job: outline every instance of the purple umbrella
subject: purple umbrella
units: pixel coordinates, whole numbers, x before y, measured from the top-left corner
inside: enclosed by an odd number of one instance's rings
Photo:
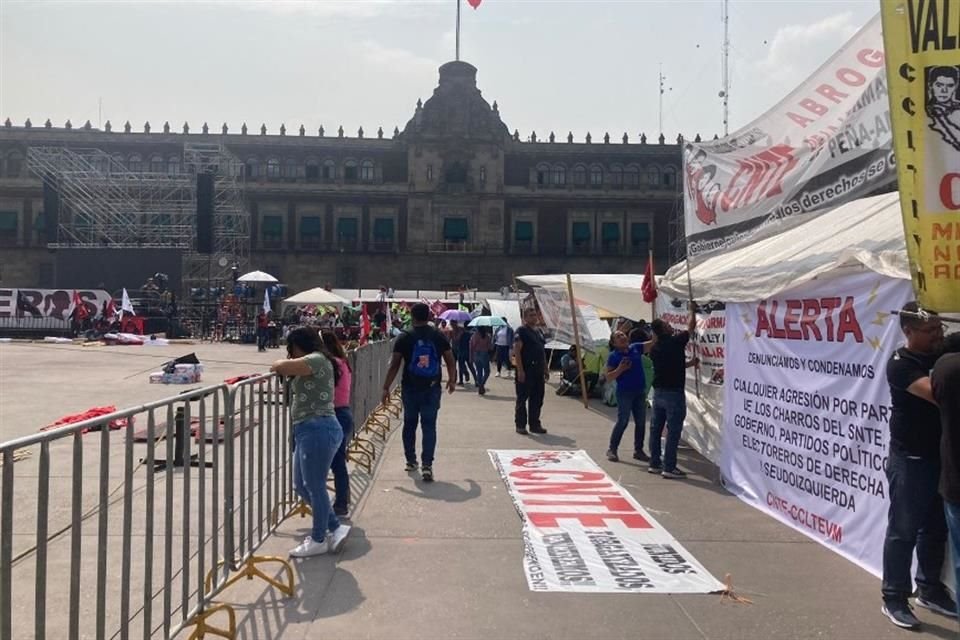
[[[470,321],[472,318],[469,312],[457,309],[449,309],[441,314],[440,318],[448,321],[456,321],[465,323]]]

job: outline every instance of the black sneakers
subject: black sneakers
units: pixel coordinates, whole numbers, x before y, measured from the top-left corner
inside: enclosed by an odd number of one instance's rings
[[[541,426],[538,426],[534,427],[530,427],[529,431],[532,433],[537,434],[546,434],[547,430]]]
[[[414,472],[418,470],[418,464],[415,462],[411,462],[407,461],[405,467],[405,471],[408,472]]]
[[[422,467],[422,478],[424,482],[433,482],[434,478],[432,468],[431,466],[426,466],[426,465]]]
[[[917,605],[942,615],[952,617],[957,616],[957,605],[947,593],[943,592],[933,595],[928,594],[918,596],[916,600]]]
[[[908,629],[916,629],[920,627],[920,621],[914,616],[908,603],[904,602],[886,602],[881,609],[882,613],[895,625],[901,628]]]

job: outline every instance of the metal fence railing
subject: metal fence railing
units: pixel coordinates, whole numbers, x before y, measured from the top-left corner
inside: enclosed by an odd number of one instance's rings
[[[293,573],[285,559],[256,554],[266,540],[289,514],[310,512],[294,496],[291,474],[291,428],[283,379],[265,374],[232,385],[220,384],[0,444],[0,639],[171,637],[194,624],[193,638],[207,633],[232,638],[236,631],[233,608],[216,602],[217,595],[239,579],[259,577],[289,596],[295,591]],[[367,436],[387,437],[391,417],[400,415],[394,398],[385,406],[380,401],[392,343],[384,342],[361,347],[350,354],[354,382],[352,402],[358,428],[349,449],[351,460],[370,471],[376,450]],[[285,566],[280,581],[259,568],[267,561]],[[223,612],[228,619],[226,628],[214,627],[210,616]]]

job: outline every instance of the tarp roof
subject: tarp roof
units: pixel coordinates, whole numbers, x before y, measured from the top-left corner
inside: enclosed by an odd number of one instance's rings
[[[641,293],[643,274],[571,274],[574,296],[578,303],[588,304],[597,308],[599,314],[607,316],[611,314],[635,320],[652,320],[652,304],[643,301]],[[549,289],[567,289],[566,275],[535,275],[519,276],[519,280],[532,287],[543,287]]]
[[[598,316],[595,308],[589,305],[579,304],[580,310],[590,334],[582,338],[586,348],[591,345],[595,346],[608,342],[611,334],[609,324]],[[515,299],[505,300],[488,299],[486,302],[492,316],[506,317],[511,327],[515,329],[522,325],[522,320],[519,301]],[[564,342],[552,339],[546,346],[552,349],[568,349],[570,345]]]
[[[898,193],[890,193],[857,200],[808,220],[791,220],[773,224],[763,231],[760,239],[746,246],[694,262],[690,275],[694,299],[698,301],[751,302],[765,299],[819,277],[827,277],[833,272],[841,273],[852,268],[868,269],[893,278],[910,279]],[[671,268],[660,283],[661,289],[675,297],[688,298],[687,264],[683,262]]]

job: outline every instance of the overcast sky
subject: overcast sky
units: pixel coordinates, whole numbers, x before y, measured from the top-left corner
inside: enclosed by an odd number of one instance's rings
[[[186,119],[196,131],[205,120],[217,130],[225,120],[234,131],[245,121],[251,128],[298,128],[302,122],[314,133],[321,123],[331,132],[341,123],[350,136],[362,125],[369,136],[378,126],[403,128],[419,98],[428,99],[437,83],[437,66],[454,58],[455,0],[258,1],[248,0],[198,1],[0,0],[0,116],[21,124],[29,116],[36,127],[49,117],[59,126],[69,118],[78,127],[87,119],[98,126],[98,103],[102,102],[102,118],[118,127],[128,119],[138,131],[146,120],[157,130],[168,119],[177,131]],[[658,127],[658,67],[667,75],[663,126],[667,136],[721,133],[721,1],[567,0],[484,0],[476,11],[463,0],[461,58],[477,66],[479,87],[488,101],[498,100],[503,121],[526,138],[533,129],[543,138],[552,130],[559,136],[609,133],[619,139],[623,132],[655,134]],[[731,132],[769,108],[812,72],[880,9],[877,0],[730,0]]]

